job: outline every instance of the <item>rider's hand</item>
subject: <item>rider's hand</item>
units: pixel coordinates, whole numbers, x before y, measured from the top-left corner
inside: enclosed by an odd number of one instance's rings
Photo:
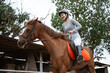
[[[63,36],[66,36],[66,33],[60,32],[59,34]]]
[[[63,32],[58,33],[61,34],[63,34]]]
[[[72,30],[70,30],[69,33],[71,34],[75,31]]]

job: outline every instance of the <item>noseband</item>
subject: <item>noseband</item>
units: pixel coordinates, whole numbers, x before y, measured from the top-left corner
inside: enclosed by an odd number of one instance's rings
[[[31,41],[30,40],[30,36],[31,38],[32,34],[34,35],[34,39],[36,39],[35,30],[35,28],[36,24],[33,24],[33,27],[29,33],[26,37],[24,35],[20,35],[22,38],[26,39],[27,42]],[[25,25],[25,27],[26,27],[26,26]]]

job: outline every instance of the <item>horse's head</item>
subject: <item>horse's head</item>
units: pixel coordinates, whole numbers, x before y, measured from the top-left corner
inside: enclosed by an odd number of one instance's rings
[[[17,43],[20,48],[24,48],[28,42],[32,41],[37,38],[38,38],[38,30],[37,32],[36,28],[39,24],[38,23],[38,17],[37,19],[28,21],[25,25],[25,29],[22,35],[19,36],[19,39]]]

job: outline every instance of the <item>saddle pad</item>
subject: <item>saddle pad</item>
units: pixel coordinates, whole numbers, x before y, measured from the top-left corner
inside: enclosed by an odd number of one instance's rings
[[[70,46],[68,40],[67,42],[68,52],[70,57],[71,57],[72,60],[75,60],[75,53],[73,52],[71,47]],[[81,49],[82,55],[83,57],[85,61],[86,61],[90,60],[90,56],[88,52],[84,49],[82,51]]]

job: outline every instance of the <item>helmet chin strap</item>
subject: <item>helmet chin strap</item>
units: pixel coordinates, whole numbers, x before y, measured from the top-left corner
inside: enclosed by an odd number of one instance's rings
[[[68,19],[68,15],[65,20],[63,21],[66,21]]]
[[[68,14],[65,15],[67,15],[65,20],[64,20],[65,22],[68,18]]]

